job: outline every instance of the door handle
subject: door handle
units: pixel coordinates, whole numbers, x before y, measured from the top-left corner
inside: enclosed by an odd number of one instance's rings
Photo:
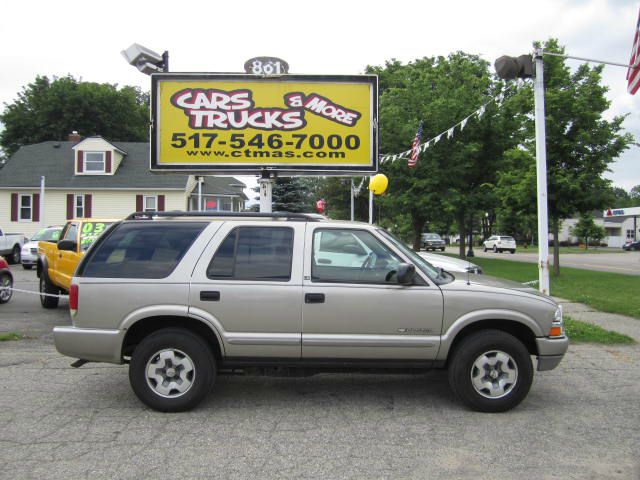
[[[322,293],[308,293],[306,294],[305,295],[305,303],[309,304],[310,303],[324,303],[325,301],[325,295]]]
[[[200,300],[203,301],[220,301],[220,292],[218,291],[201,291],[200,294]]]

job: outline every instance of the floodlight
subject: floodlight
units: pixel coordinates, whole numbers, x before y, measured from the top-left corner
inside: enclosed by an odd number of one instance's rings
[[[148,75],[152,73],[163,72],[168,71],[168,52],[165,52],[161,55],[149,49],[138,44],[134,43],[128,49],[121,51],[122,54],[129,64],[134,66],[140,71]]]

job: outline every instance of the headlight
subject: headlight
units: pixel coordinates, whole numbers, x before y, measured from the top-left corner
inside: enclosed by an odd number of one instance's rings
[[[25,247],[22,248],[22,253],[25,254],[29,254],[30,252],[29,248]]]
[[[563,310],[561,305],[559,305],[556,310],[554,314],[554,319],[549,333],[549,337],[560,337],[564,336],[563,319]]]

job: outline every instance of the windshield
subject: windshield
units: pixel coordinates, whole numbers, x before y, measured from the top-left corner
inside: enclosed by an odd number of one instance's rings
[[[94,242],[113,222],[85,222],[82,227],[80,234],[80,248],[82,252],[86,251]]]
[[[379,228],[378,231],[384,238],[388,240],[403,253],[410,258],[415,265],[432,280],[437,283],[441,283],[444,279],[440,274],[439,270],[411,249],[406,246],[403,242],[390,233],[383,229]]]
[[[423,234],[424,239],[429,240],[441,240],[441,237],[437,234]]]
[[[55,229],[42,229],[31,238],[31,241],[49,241],[49,242],[58,240],[61,232],[61,228],[57,228]]]

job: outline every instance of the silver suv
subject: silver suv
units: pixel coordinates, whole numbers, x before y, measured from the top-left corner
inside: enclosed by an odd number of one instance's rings
[[[54,328],[55,344],[60,353],[79,359],[74,366],[88,362],[129,363],[130,384],[141,401],[160,411],[179,411],[193,408],[209,393],[217,375],[232,371],[308,374],[323,371],[376,369],[391,372],[446,367],[451,387],[459,399],[473,409],[488,412],[506,411],[523,401],[531,386],[534,368],[531,356],[537,356],[537,370],[549,370],[557,367],[569,345],[563,329],[562,310],[552,299],[522,285],[484,276],[455,275],[434,267],[385,230],[372,225],[328,220],[305,214],[200,214],[192,212],[137,213],[114,225],[90,248],[73,277],[69,301],[73,326]]]

